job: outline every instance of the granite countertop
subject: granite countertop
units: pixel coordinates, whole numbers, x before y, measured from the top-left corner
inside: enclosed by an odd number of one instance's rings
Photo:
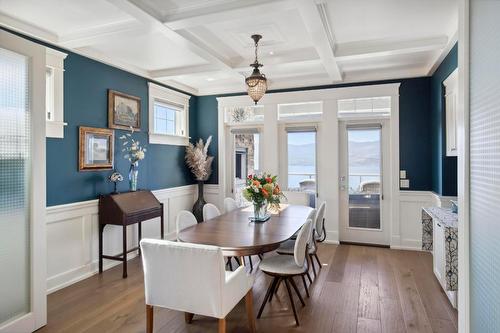
[[[451,208],[433,207],[423,207],[424,211],[432,217],[432,218],[440,221],[443,226],[453,228],[458,228],[458,216],[457,214],[452,212]]]

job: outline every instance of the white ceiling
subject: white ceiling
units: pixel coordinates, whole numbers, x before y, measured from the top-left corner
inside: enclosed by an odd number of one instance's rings
[[[254,53],[251,35],[258,32],[264,36],[260,44],[259,58],[265,66],[261,69],[269,79],[269,89],[276,89],[337,83],[413,77],[430,75],[456,41],[458,26],[458,0],[163,0],[0,0],[0,24],[87,56],[199,95],[245,91],[244,76],[249,75]]]

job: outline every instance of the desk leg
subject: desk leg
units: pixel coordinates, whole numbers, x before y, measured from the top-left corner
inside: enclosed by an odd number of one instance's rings
[[[125,224],[123,227],[123,274],[123,278],[126,278],[127,276],[127,234],[126,229],[127,231],[127,227]]]
[[[103,224],[99,224],[99,273],[102,273],[103,271],[103,256],[102,258],[103,252],[103,232],[105,225]]]
[[[140,242],[142,238],[142,222],[139,222],[138,225],[138,253],[139,257],[141,255]]]
[[[164,239],[164,206],[162,202],[161,205],[161,239]]]

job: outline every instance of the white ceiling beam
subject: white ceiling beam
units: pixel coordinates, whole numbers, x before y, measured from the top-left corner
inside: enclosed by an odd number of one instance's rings
[[[184,48],[210,62],[217,66],[220,70],[234,73],[232,68],[229,63],[229,61],[199,42],[188,39],[166,26],[156,17],[145,11],[145,10],[126,0],[108,0],[108,1],[138,20],[162,33],[169,39],[180,47]]]
[[[172,68],[156,70],[150,71],[150,76],[157,79],[164,79],[181,76],[182,75],[187,75],[205,73],[212,73],[220,70],[219,68],[211,64],[202,64],[204,65],[187,66]]]
[[[135,19],[113,22],[99,26],[92,27],[71,33],[61,35],[59,38],[59,44],[66,47],[73,48],[77,48],[91,45],[110,37],[110,35],[139,30],[144,31],[144,25],[139,22]]]
[[[445,47],[448,41],[448,36],[439,36],[431,38],[408,40],[380,40],[360,41],[337,44],[336,49],[336,60],[340,62],[346,61],[388,56],[408,54],[441,49]]]
[[[328,19],[326,7],[326,3],[321,3],[317,5],[314,0],[297,0],[297,5],[306,27],[309,33],[311,40],[323,62],[326,71],[332,82],[342,81],[342,74],[335,57],[334,50],[335,40]]]
[[[168,15],[163,18],[164,24],[173,30],[178,30],[220,22],[231,20],[242,17],[249,17],[262,15],[262,13],[276,12],[296,8],[296,5],[290,0],[239,0],[239,1],[216,5],[193,10],[178,14]]]
[[[457,42],[458,40],[458,29],[452,36],[449,40],[448,42],[439,54],[431,63],[427,71],[427,76],[432,76],[437,69],[453,47]]]

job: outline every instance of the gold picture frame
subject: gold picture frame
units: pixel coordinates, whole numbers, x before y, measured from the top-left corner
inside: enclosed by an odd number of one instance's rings
[[[112,170],[114,163],[114,130],[110,129],[96,128],[80,126],[79,129],[79,171],[87,171]]]
[[[141,100],[139,97],[112,90],[108,90],[108,128],[130,130],[131,126],[136,131],[140,131],[141,119]]]

